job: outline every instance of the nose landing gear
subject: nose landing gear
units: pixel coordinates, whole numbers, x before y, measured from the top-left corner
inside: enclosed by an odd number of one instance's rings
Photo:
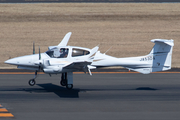
[[[36,70],[34,78],[29,80],[29,82],[28,82],[30,86],[34,86],[36,83],[35,78],[36,80],[37,75],[37,71]]]

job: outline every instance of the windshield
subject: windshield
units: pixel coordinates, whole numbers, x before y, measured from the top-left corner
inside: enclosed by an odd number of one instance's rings
[[[52,58],[66,58],[68,55],[69,49],[67,48],[62,48],[58,49],[60,48],[54,48],[56,49],[52,49],[46,52],[47,55]]]

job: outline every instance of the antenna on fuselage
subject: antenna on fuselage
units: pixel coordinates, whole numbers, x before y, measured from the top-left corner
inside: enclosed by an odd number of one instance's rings
[[[112,46],[104,53],[105,55],[112,47]]]

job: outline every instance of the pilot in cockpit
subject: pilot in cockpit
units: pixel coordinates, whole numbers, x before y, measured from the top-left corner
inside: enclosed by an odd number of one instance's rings
[[[60,50],[60,56],[57,58],[66,58],[68,54],[68,49],[62,48]]]

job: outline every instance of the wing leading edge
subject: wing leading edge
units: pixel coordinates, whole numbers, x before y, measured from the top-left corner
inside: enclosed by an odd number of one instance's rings
[[[58,46],[67,46],[69,40],[71,36],[72,32],[68,32],[64,37],[62,41],[56,46],[49,46],[48,48],[49,50]]]

